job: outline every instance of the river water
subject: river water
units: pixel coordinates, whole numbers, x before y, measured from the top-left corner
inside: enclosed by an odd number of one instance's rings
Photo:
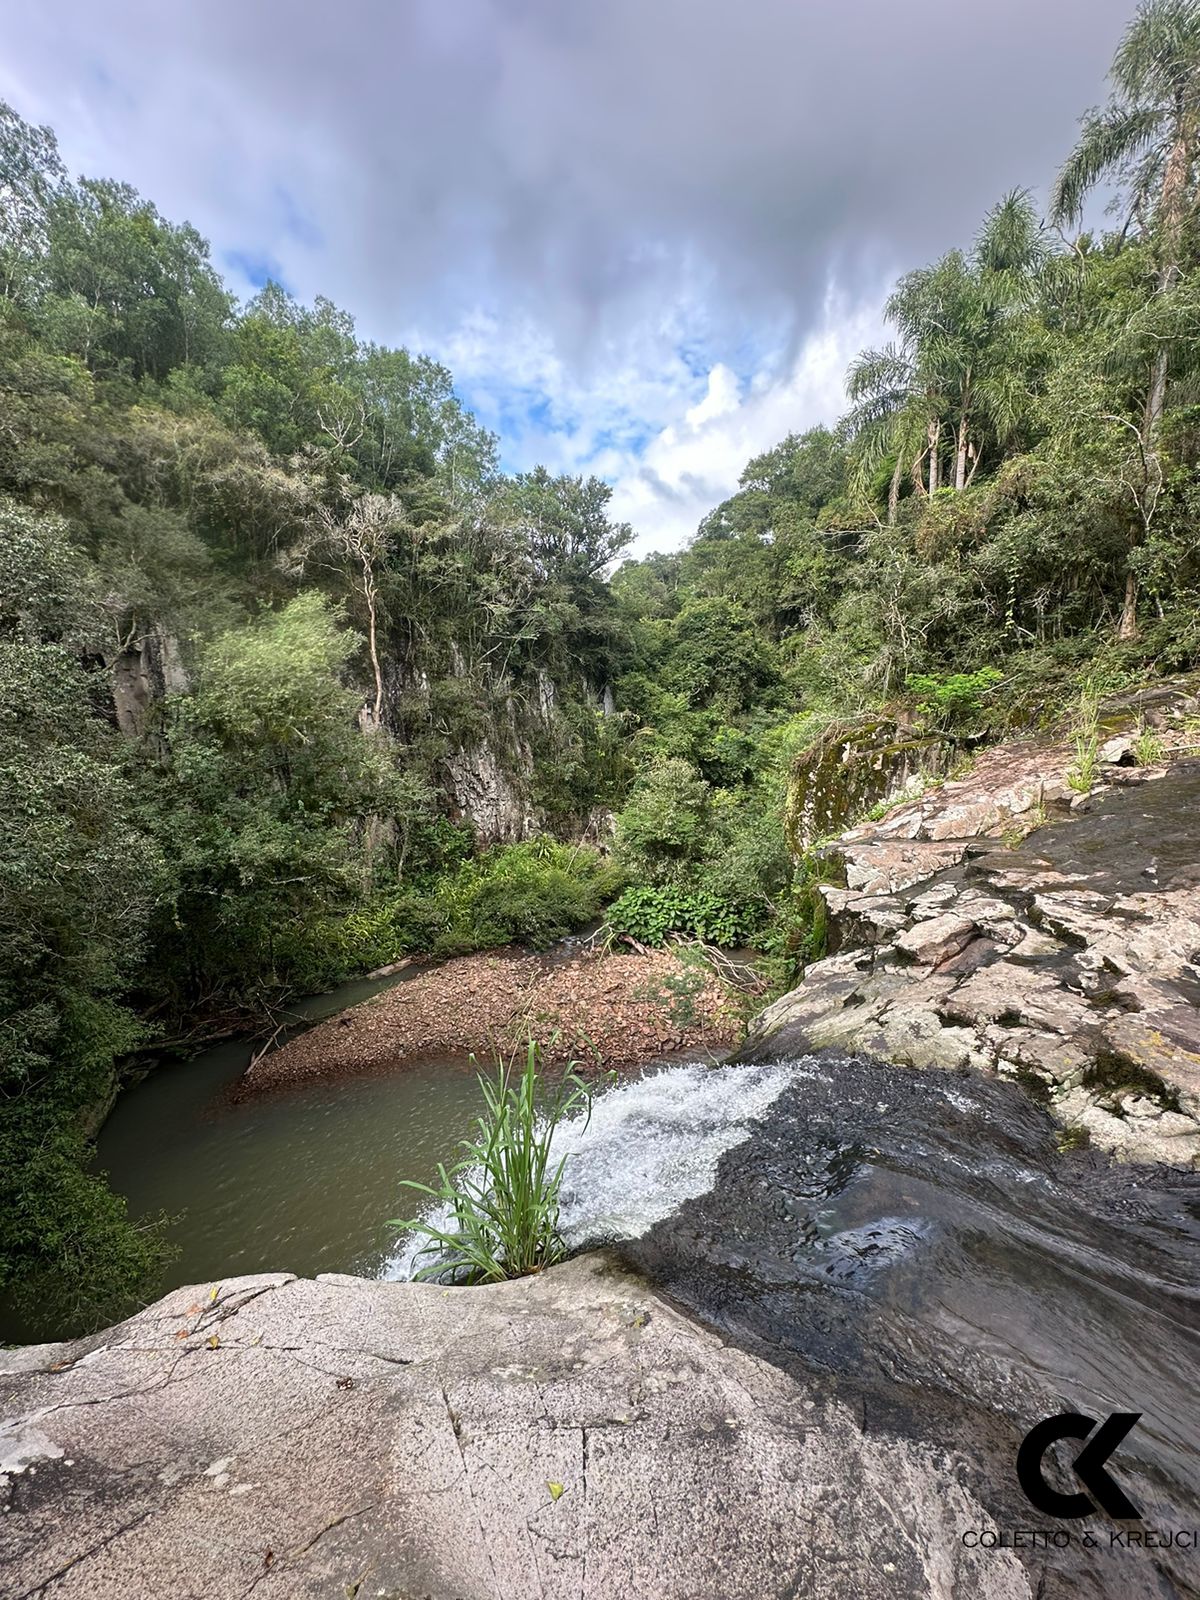
[[[420,1196],[404,1189],[400,1180],[432,1181],[439,1161],[453,1159],[458,1140],[470,1133],[480,1098],[473,1068],[466,1062],[431,1062],[391,1074],[314,1082],[267,1096],[238,1100],[233,1094],[255,1047],[244,1038],[210,1047],[189,1061],[166,1064],[123,1093],[98,1137],[96,1162],[137,1219],[169,1215],[168,1236],[176,1251],[159,1289],[248,1273],[287,1270],[304,1276],[330,1270],[381,1277],[394,1250],[397,1230],[386,1225],[419,1209]],[[389,985],[364,980],[295,1006],[294,1017],[309,1023],[358,1003]]]
[[[600,1091],[590,1117],[560,1128],[556,1150],[568,1156],[561,1224],[572,1249],[608,1242],[671,1297],[729,1338],[850,1401],[868,1426],[918,1439],[956,1460],[1001,1525],[1031,1525],[1011,1469],[1017,1443],[1034,1421],[1063,1410],[1142,1413],[1121,1451],[1120,1479],[1153,1527],[1200,1527],[1200,1175],[1118,1167],[1089,1150],[1060,1152],[1056,1125],[1015,1086],[970,1075],[896,1069],[842,1057],[714,1067],[670,1064]],[[150,1078],[125,1095],[101,1134],[99,1159],[137,1216],[170,1211],[179,1255],[168,1282],[205,1282],[257,1270],[340,1271],[397,1280],[412,1273],[415,1245],[387,1221],[421,1208],[400,1179],[428,1180],[471,1128],[479,1091],[467,1063],[434,1063],[237,1102],[229,1094],[249,1051],[231,1043]],[[1200,1553],[1168,1552],[1074,1574],[1062,1594],[1199,1594]],[[363,995],[352,989],[316,1005],[329,1011]]]
[[[392,1072],[313,1082],[242,1100],[233,1094],[253,1050],[246,1040],[215,1045],[186,1063],[164,1066],[124,1093],[100,1132],[96,1163],[139,1221],[166,1214],[175,1251],[159,1290],[257,1271],[348,1272],[372,1278],[401,1279],[410,1274],[415,1242],[389,1222],[422,1211],[422,1199],[401,1181],[432,1182],[439,1162],[452,1162],[482,1107],[475,1067],[467,1060],[429,1061]],[[572,1249],[600,1239],[634,1238],[714,1183],[719,1157],[742,1137],[788,1081],[788,1068],[717,1069],[686,1065],[657,1068],[598,1091],[590,1119],[563,1127],[559,1148],[571,1157],[563,1198],[563,1231]],[[351,984],[296,1009],[310,1022],[368,997],[384,984]]]

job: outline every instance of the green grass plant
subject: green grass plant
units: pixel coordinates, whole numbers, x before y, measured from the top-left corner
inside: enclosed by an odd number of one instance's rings
[[[1067,774],[1067,782],[1073,790],[1084,795],[1089,794],[1094,785],[1098,763],[1100,744],[1099,719],[1100,694],[1095,682],[1089,679],[1082,688],[1072,727],[1075,759]]]
[[[449,1167],[439,1163],[436,1185],[404,1180],[404,1186],[421,1193],[451,1213],[445,1226],[420,1218],[391,1224],[424,1235],[427,1242],[418,1255],[417,1279],[466,1284],[490,1283],[537,1273],[561,1260],[566,1252],[559,1228],[559,1197],[567,1155],[552,1163],[551,1146],[559,1124],[582,1111],[590,1118],[591,1092],[571,1065],[558,1083],[548,1088],[541,1070],[539,1046],[530,1040],[522,1069],[515,1060],[498,1060],[491,1076],[478,1076],[486,1108],[477,1121],[477,1138],[462,1141],[460,1159]]]

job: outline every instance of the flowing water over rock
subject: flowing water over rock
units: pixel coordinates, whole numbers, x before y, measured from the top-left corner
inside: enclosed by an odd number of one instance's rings
[[[721,1162],[717,1183],[626,1248],[629,1259],[670,1295],[738,1342],[789,1368],[820,1372],[861,1407],[864,1428],[932,1441],[970,1461],[974,1490],[1003,1526],[1045,1526],[1018,1490],[1012,1467],[1019,1438],[1040,1418],[1069,1409],[1100,1419],[1113,1410],[1143,1413],[1119,1454],[1117,1471],[1152,1528],[1200,1527],[1197,1473],[1200,1420],[1195,1384],[1200,1364],[1200,1176],[1118,1167],[1089,1152],[1059,1153],[1054,1125],[1016,1088],[965,1074],[920,1073],[843,1059],[801,1062],[767,1116]],[[1186,1550],[1160,1558],[1182,1593],[1197,1582],[1197,1556]]]
[[[1017,1444],[1034,1422],[1061,1411],[1142,1413],[1115,1459],[1116,1475],[1154,1529],[1200,1527],[1195,1478],[1200,1428],[1194,1376],[1200,1368],[1200,1174],[1115,1165],[1093,1150],[1061,1150],[1062,1130],[1016,1086],[967,1072],[914,1071],[835,1055],[715,1067],[674,1064],[599,1092],[591,1114],[558,1130],[555,1153],[568,1155],[561,1222],[572,1251],[607,1242],[673,1300],[734,1342],[855,1408],[865,1434],[921,1441],[945,1459],[1002,1528],[1047,1528],[1021,1495],[1013,1468]],[[256,1267],[350,1271],[396,1280],[412,1275],[416,1242],[387,1245],[386,1218],[414,1209],[397,1182],[405,1163],[421,1177],[467,1132],[476,1094],[472,1075],[444,1065],[330,1085],[235,1107],[211,1096],[230,1064],[215,1063],[207,1086],[189,1078],[191,1100],[165,1122],[154,1096],[177,1095],[166,1076],[143,1086],[146,1113],[160,1131],[154,1151],[137,1135],[141,1114],[110,1126],[104,1153],[127,1177],[148,1172],[144,1205],[190,1193],[180,1281]],[[1197,1555],[1186,1550],[1110,1553],[1102,1521],[1102,1553],[1073,1561],[1071,1587],[1046,1594],[1195,1594]],[[1073,1490],[1067,1447],[1050,1473]]]
[[[1200,1527],[1196,1472],[1200,1425],[1195,1383],[1200,1364],[1200,1175],[1115,1166],[1094,1152],[1059,1150],[1060,1129],[1017,1088],[967,1073],[915,1072],[844,1058],[806,1060],[720,1068],[678,1067],[615,1090],[598,1103],[590,1126],[564,1128],[556,1148],[574,1153],[564,1204],[564,1230],[574,1246],[617,1240],[625,1257],[671,1297],[737,1343],[854,1401],[868,1430],[928,1441],[962,1462],[973,1489],[1003,1527],[1047,1527],[1020,1494],[1013,1468],[1017,1444],[1036,1420],[1069,1409],[1100,1419],[1117,1410],[1143,1414],[1115,1460],[1117,1475],[1154,1529]],[[1155,1557],[1176,1587],[1158,1588],[1140,1554],[1111,1588],[1102,1568],[1077,1593],[1193,1593],[1198,1557],[1186,1550]],[[401,1275],[412,1261],[408,1254],[388,1270]]]
[[[671,1215],[684,1202],[708,1191],[716,1181],[720,1158],[743,1138],[793,1079],[795,1069],[788,1064],[712,1068],[691,1064],[655,1070],[597,1094],[589,1117],[579,1116],[561,1125],[553,1142],[551,1165],[567,1156],[561,1199],[560,1227],[569,1249],[580,1250],[599,1243],[634,1239]],[[382,1275],[392,1279],[408,1279],[419,1265],[424,1242],[419,1235],[402,1243]],[[445,1228],[452,1219],[448,1206],[427,1212],[428,1219]]]
[[[763,1475],[761,1490],[742,1482],[743,1520],[763,1534],[749,1507],[769,1486],[792,1554],[817,1507],[826,1531],[813,1557],[836,1600],[864,1594],[879,1562],[878,1593],[1147,1597],[1200,1595],[1195,1548],[1109,1548],[1106,1517],[1068,1524],[1046,1519],[1024,1500],[1013,1470],[1018,1444],[1033,1423],[1065,1410],[1142,1413],[1112,1461],[1115,1476],[1157,1535],[1200,1528],[1195,1472],[1200,1431],[1194,1385],[1200,1361],[1200,1174],[1117,1166],[1091,1150],[1060,1150],[1061,1130],[1015,1086],[966,1072],[912,1071],[834,1055],[713,1067],[675,1065],[611,1087],[555,1140],[568,1161],[562,1225],[573,1250],[607,1242],[667,1299],[591,1258],[597,1304],[569,1277],[506,1287],[517,1299],[450,1378],[455,1336],[434,1326],[482,1303],[451,1291],[424,1302],[370,1300],[380,1326],[354,1332],[361,1279],[294,1285],[300,1320],[278,1299],[280,1326],[264,1338],[266,1280],[235,1279],[213,1309],[227,1363],[193,1368],[208,1408],[199,1437],[163,1363],[211,1354],[204,1297],[146,1313],[148,1333],[108,1341],[99,1378],[76,1349],[68,1353],[62,1392],[163,1395],[159,1429],[182,1429],[188,1461],[268,1448],[280,1415],[252,1450],[227,1385],[260,1359],[286,1387],[300,1373],[319,1379],[321,1406],[392,1384],[397,1418],[432,1395],[444,1421],[446,1381],[477,1398],[472,1453],[512,1437],[511,1413],[520,1410],[537,1463],[558,1437],[527,1381],[531,1372],[564,1399],[563,1438],[613,1410],[644,1473],[681,1413],[672,1386],[706,1383],[704,1414],[743,1417],[727,1439],[682,1438],[680,1464]],[[248,1117],[234,1174],[219,1175],[220,1139],[187,1155],[183,1128],[167,1158],[217,1197],[202,1197],[193,1238],[223,1230],[222,1181],[248,1182],[256,1160],[273,1172],[248,1232],[252,1253],[280,1267],[347,1264],[378,1278],[410,1274],[414,1247],[356,1254],[355,1242],[405,1207],[394,1161],[400,1131],[412,1159],[431,1162],[452,1139],[450,1105],[441,1128],[413,1121],[431,1082],[402,1074],[335,1086],[358,1096],[374,1132],[357,1164],[345,1140],[367,1138],[366,1122],[328,1086],[215,1114]],[[61,1401],[53,1365],[14,1392],[14,1407],[96,1426],[52,1446],[66,1456],[118,1450],[103,1429],[125,1427],[119,1408]],[[699,1355],[701,1334],[671,1333],[668,1300],[777,1369],[790,1397],[759,1416],[738,1384],[735,1352]],[[982,1518],[987,1527],[1071,1535],[1069,1550],[964,1551],[958,1540]],[[1074,1491],[1070,1446],[1047,1458],[1050,1479]],[[392,1348],[391,1321],[409,1307],[422,1336]],[[427,1493],[420,1456],[402,1453],[409,1489]],[[329,1414],[330,1450],[344,1459],[344,1424]],[[728,1497],[709,1484],[706,1514],[718,1517]],[[892,1460],[904,1466],[908,1487],[884,1487]],[[387,1431],[372,1447],[381,1462],[400,1448]],[[337,1384],[361,1337],[363,1367]],[[488,1513],[505,1530],[514,1514],[506,1499]],[[380,1549],[395,1558],[394,1528],[385,1516]],[[648,1324],[655,1362],[633,1346]],[[188,1336],[161,1349],[162,1325]],[[639,1292],[650,1308],[622,1324]],[[365,1492],[357,1479],[343,1489],[349,1505]],[[315,1356],[287,1365],[313,1339]],[[123,1367],[149,1363],[135,1383]],[[1014,1553],[1027,1571],[1014,1585]]]

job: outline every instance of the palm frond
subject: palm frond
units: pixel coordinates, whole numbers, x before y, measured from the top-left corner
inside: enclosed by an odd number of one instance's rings
[[[1050,199],[1050,217],[1058,226],[1078,221],[1086,196],[1099,180],[1163,136],[1164,112],[1157,106],[1114,105],[1102,112],[1090,112],[1083,120],[1080,138],[1055,180]]]
[[[1200,66],[1200,7],[1195,0],[1144,0],[1129,24],[1114,57],[1110,78],[1121,94],[1131,101],[1173,100],[1188,91]]]
[[[893,391],[906,389],[911,379],[911,363],[892,342],[880,349],[869,349],[860,353],[852,362],[845,380],[846,391],[852,401],[857,402]]]
[[[1012,281],[1026,277],[1040,268],[1048,256],[1043,228],[1030,189],[1018,188],[1010,191],[987,213],[976,237],[973,254],[978,269],[995,280]]]

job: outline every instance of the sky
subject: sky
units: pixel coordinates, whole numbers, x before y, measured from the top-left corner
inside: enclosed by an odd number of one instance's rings
[[[1042,193],[1073,141],[1079,114],[1104,98],[1104,76],[1133,0],[581,0],[205,0],[204,5],[146,0],[5,0],[0,92],[28,120],[52,125],[73,172],[130,181],[167,216],[199,227],[231,289],[246,297],[270,274],[304,301],[323,293],[354,315],[360,336],[425,351],[450,367],[461,397],[499,437],[504,468],[597,473],[613,485],[612,512],[635,526],[638,552],[678,547],[733,489],[747,460],[787,435],[841,415],[844,373],[855,352],[886,337],[881,306],[896,275],[970,241],[987,208],[1014,186]]]

